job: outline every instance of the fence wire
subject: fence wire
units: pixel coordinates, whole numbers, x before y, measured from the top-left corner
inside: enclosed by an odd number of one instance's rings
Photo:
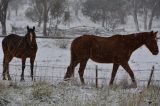
[[[59,65],[53,66],[55,65],[46,65],[48,66],[42,65],[35,65],[34,70],[34,76],[35,82],[42,81],[52,84],[58,83],[64,81],[64,76],[67,69],[67,66]],[[112,69],[110,69],[98,67],[98,76],[96,80],[96,66],[88,66],[90,67],[86,67],[84,75],[84,77],[86,84],[95,86],[96,82],[97,79],[98,81],[98,85],[99,87],[108,85],[110,80],[111,76]],[[148,70],[134,70],[134,72],[138,85],[147,85],[148,80],[150,75],[151,69],[146,69]],[[20,83],[21,73],[22,72],[21,65],[19,64],[10,64],[10,75],[12,79],[12,82]],[[114,83],[121,83],[127,81],[128,83],[132,83],[131,79],[128,74],[127,72],[122,69],[119,69],[115,78]],[[30,85],[34,84],[33,83],[31,80],[30,73],[30,65],[26,65],[24,76],[25,80],[25,84]],[[159,75],[160,77],[159,69],[155,69],[154,72],[152,80],[152,82],[160,84],[158,83],[160,82]],[[80,85],[80,81],[78,71],[79,68],[76,68],[75,71],[75,77],[74,77]],[[2,80],[2,71],[0,74],[1,77],[0,77]],[[3,65],[1,64],[0,64],[1,66]],[[146,74],[143,74],[144,73]]]

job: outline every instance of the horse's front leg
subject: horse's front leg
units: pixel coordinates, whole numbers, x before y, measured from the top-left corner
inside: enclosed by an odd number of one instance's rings
[[[33,70],[34,66],[35,56],[30,58],[30,62],[31,66],[30,64],[31,72],[31,77],[33,82]]]
[[[22,61],[22,70],[21,77],[21,81],[24,81],[24,72],[25,66],[26,58],[23,58]]]
[[[8,80],[7,74],[8,66],[9,68],[9,63],[4,62],[3,65],[3,80]]]
[[[127,71],[130,76],[132,80],[134,88],[135,87],[137,87],[137,84],[135,79],[134,74],[130,67],[128,63],[124,63],[120,65]]]
[[[109,85],[113,85],[113,81],[114,81],[117,71],[119,67],[119,64],[114,63],[113,66],[112,74],[111,75],[111,79]]]

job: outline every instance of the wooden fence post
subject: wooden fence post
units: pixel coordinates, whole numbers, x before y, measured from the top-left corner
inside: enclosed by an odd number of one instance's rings
[[[149,87],[151,82],[154,70],[154,65],[151,70],[150,76],[148,82],[147,87]]]
[[[96,65],[96,80],[95,78],[96,84],[96,88],[98,88],[98,65]]]

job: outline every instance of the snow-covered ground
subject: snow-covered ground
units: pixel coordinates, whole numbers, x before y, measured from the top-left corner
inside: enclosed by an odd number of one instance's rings
[[[103,106],[117,106],[122,105],[132,106],[129,104],[138,104],[138,103],[142,104],[146,106],[151,102],[155,104],[159,104],[159,91],[149,91],[142,87],[144,85],[145,87],[148,79],[151,71],[150,71],[153,65],[155,66],[154,80],[160,80],[159,76],[160,74],[159,69],[160,71],[160,53],[156,56],[152,55],[150,51],[144,46],[143,46],[138,49],[133,53],[129,62],[130,66],[134,73],[138,84],[138,88],[130,88],[128,89],[118,88],[123,85],[125,86],[128,84],[122,82],[126,79],[131,82],[130,78],[127,73],[122,67],[118,70],[114,84],[114,85],[118,84],[119,87],[108,88],[108,82],[109,82],[112,69],[112,64],[102,64],[96,63],[91,60],[88,61],[87,67],[85,71],[84,76],[86,83],[85,87],[81,85],[78,75],[78,65],[75,71],[75,78],[68,82],[64,82],[63,79],[66,69],[70,62],[70,44],[73,39],[67,40],[43,39],[37,38],[38,48],[37,56],[35,62],[34,75],[38,77],[36,77],[36,82],[32,82],[30,77],[27,77],[30,75],[29,60],[27,58],[27,66],[25,70],[25,82],[20,82],[21,66],[21,60],[16,58],[13,59],[10,64],[10,73],[12,77],[12,81],[8,82],[9,81],[0,81],[1,87],[2,92],[0,96],[0,105],[4,106],[8,105],[9,106],[24,106],[22,105],[29,106],[34,105],[43,106],[53,106],[51,105],[60,106],[91,106],[95,105],[96,106],[100,105]],[[98,65],[99,90],[95,88],[95,66]],[[2,73],[2,68],[3,54],[2,49],[0,46],[0,73]],[[58,47],[63,43],[67,44],[67,48],[63,49]],[[39,83],[41,81],[47,83],[46,85],[41,84],[37,85],[34,83]],[[158,41],[158,45],[160,46],[160,41]],[[3,40],[0,38],[0,42]]]
[[[156,56],[152,55],[150,51],[144,46],[141,47],[134,52],[131,57],[129,64],[135,75],[138,84],[138,88],[131,88],[127,89],[119,88],[122,84],[125,79],[126,79],[131,83],[130,77],[125,70],[121,66],[118,70],[114,84],[117,87],[108,88],[108,83],[110,79],[111,75],[112,68],[112,64],[101,64],[94,62],[91,60],[88,61],[86,69],[85,68],[84,78],[86,82],[86,85],[81,85],[79,78],[78,71],[78,66],[76,67],[75,74],[75,78],[67,82],[63,81],[63,79],[66,69],[70,62],[70,44],[73,39],[67,40],[43,39],[37,38],[38,48],[37,56],[35,62],[34,74],[36,79],[36,83],[31,81],[30,74],[29,59],[27,59],[27,64],[24,75],[25,75],[25,82],[20,82],[21,66],[21,60],[16,58],[13,59],[10,63],[10,74],[12,78],[12,81],[3,81],[1,76],[0,79],[0,105],[5,106],[43,106],[122,106],[126,105],[128,106],[132,106],[131,103],[135,103],[138,106],[145,106],[149,105],[150,101],[159,106],[159,91],[154,92],[142,87],[143,85],[146,86],[147,81],[149,78],[152,67],[154,64],[155,70],[153,80],[160,80],[160,53]],[[118,29],[124,28],[125,32],[105,32],[104,28],[101,27],[100,23],[93,23],[92,21],[80,14],[79,19],[74,18],[68,27],[62,24],[58,25],[60,29],[72,29],[76,28],[90,30],[88,33],[94,33],[95,29],[97,29],[103,34],[108,36],[117,33],[135,33],[135,28],[132,16],[128,16],[128,20],[126,25],[120,26]],[[38,24],[28,20],[25,16],[24,12],[28,5],[25,5],[20,11],[17,17],[12,13],[10,20],[7,20],[7,34],[11,33],[12,28],[11,27],[12,25],[18,27],[26,28],[27,25],[31,26],[35,26]],[[99,89],[95,88],[95,68],[97,64],[98,66]],[[2,68],[3,54],[1,46],[0,47],[0,75],[2,75]],[[153,25],[153,31],[160,31],[160,27],[158,22],[154,20]],[[67,44],[67,48],[63,49],[58,47],[63,44]],[[38,85],[34,84],[43,81],[48,84],[42,84]],[[141,21],[138,23],[143,27],[142,22]],[[42,36],[38,31],[37,36]],[[143,28],[140,27],[140,30],[143,31]],[[160,48],[160,39],[158,42]],[[1,42],[3,38],[0,38],[0,42]],[[138,105],[141,101],[142,105]],[[19,34],[23,36],[25,34]],[[81,36],[76,34],[75,36]],[[157,35],[160,37],[160,34]],[[126,86],[125,83],[123,85]]]

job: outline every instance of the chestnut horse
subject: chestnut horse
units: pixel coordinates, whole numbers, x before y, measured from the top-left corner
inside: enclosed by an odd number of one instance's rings
[[[24,37],[13,34],[11,34],[5,37],[2,42],[2,46],[4,55],[3,62],[3,80],[11,80],[11,78],[9,74],[9,63],[13,58],[14,57],[21,58],[22,60],[22,68],[21,81],[25,80],[24,79],[24,73],[26,58],[30,57],[31,71],[31,77],[33,81],[33,71],[34,63],[36,55],[37,49],[36,36],[35,31],[35,27],[33,27],[33,29],[28,27],[27,25],[27,33]]]
[[[120,65],[127,71],[131,78],[133,83],[133,85],[137,86],[137,84],[135,80],[134,74],[129,65],[128,62],[132,53],[138,48],[144,45],[151,51],[153,55],[157,55],[159,52],[158,46],[157,43],[157,36],[156,38],[157,32],[150,31],[152,32],[145,32],[137,33],[126,35],[114,35],[110,37],[100,37],[92,35],[84,35],[74,39],[71,45],[71,59],[70,64],[67,69],[67,71],[64,77],[64,79],[70,78],[74,73],[74,68],[78,65],[76,64],[80,63],[79,72],[80,79],[83,85],[84,83],[84,77],[83,79],[84,70],[86,66],[88,59],[90,59],[96,62],[103,63],[113,63],[113,68],[111,76],[111,79],[109,84],[112,85],[116,74],[118,69]]]

